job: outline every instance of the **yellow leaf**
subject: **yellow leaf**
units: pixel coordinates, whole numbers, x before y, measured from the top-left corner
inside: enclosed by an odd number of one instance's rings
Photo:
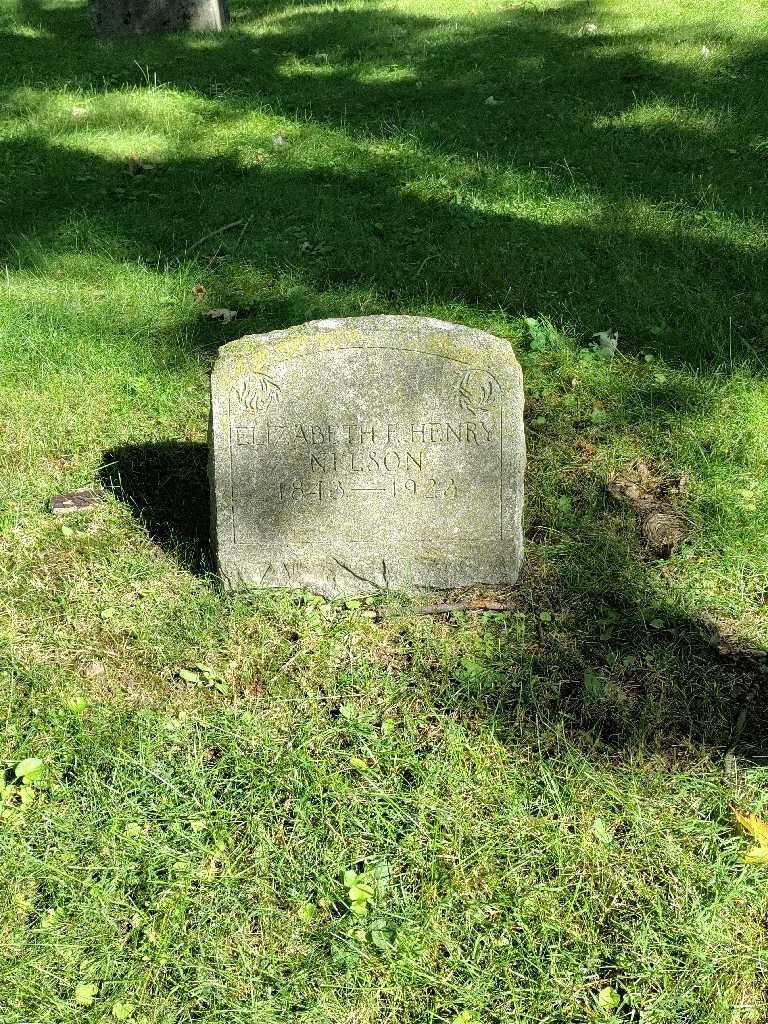
[[[768,846],[755,846],[750,848],[744,856],[744,862],[748,864],[764,864],[768,865]]]
[[[732,807],[733,813],[740,826],[761,846],[768,846],[768,822],[755,815],[747,813],[743,813]]]
[[[749,849],[743,858],[745,862],[751,864],[768,864],[768,823],[756,815],[740,812],[736,809],[732,808],[733,813],[739,825],[757,844]]]

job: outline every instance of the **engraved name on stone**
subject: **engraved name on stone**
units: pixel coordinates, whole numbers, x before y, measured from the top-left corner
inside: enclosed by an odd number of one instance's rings
[[[242,339],[223,348],[212,378],[211,463],[213,506],[213,540],[221,577],[231,585],[308,587],[329,595],[367,593],[386,587],[421,586],[443,588],[515,580],[521,560],[522,478],[524,455],[521,375],[508,343],[476,331],[418,318],[385,317],[315,323],[265,336]]]

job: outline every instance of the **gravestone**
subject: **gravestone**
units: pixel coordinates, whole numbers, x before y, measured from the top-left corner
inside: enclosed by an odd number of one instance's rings
[[[227,586],[306,588],[329,597],[362,595],[385,589],[423,588],[452,589],[477,584],[512,584],[522,563],[522,516],[525,457],[522,374],[508,342],[479,331],[431,319],[400,316],[379,316],[342,320],[326,320],[230,342],[221,348],[212,376],[210,454],[213,546],[220,575]]]
[[[228,19],[228,0],[90,0],[90,17],[96,33],[103,36],[118,36],[187,31],[220,31]]]

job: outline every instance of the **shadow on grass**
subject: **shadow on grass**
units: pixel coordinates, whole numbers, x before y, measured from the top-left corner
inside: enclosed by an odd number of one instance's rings
[[[756,242],[757,221],[768,213],[768,176],[760,142],[768,133],[768,109],[762,101],[767,57],[760,45],[707,38],[729,50],[720,64],[654,58],[654,32],[584,36],[583,22],[599,17],[599,7],[576,0],[553,10],[531,7],[455,23],[376,8],[321,7],[309,10],[256,0],[236,5],[233,27],[221,34],[108,41],[83,40],[84,10],[46,6],[27,0],[22,9],[29,24],[42,23],[49,36],[35,39],[4,32],[10,59],[3,74],[10,109],[23,118],[35,106],[34,83],[96,91],[120,102],[49,141],[40,132],[5,143],[4,154],[17,200],[11,241],[33,236],[53,252],[94,237],[120,258],[156,263],[196,260],[204,273],[237,264],[239,279],[278,268],[294,273],[317,294],[336,292],[358,313],[361,294],[371,293],[379,308],[412,312],[425,303],[458,302],[514,315],[543,313],[584,333],[617,325],[626,352],[650,348],[672,361],[717,364],[734,359],[763,364],[768,334],[764,281],[768,278],[767,246]],[[224,132],[227,154],[173,157],[156,174],[127,177],[124,162],[95,157],[83,143],[90,132],[152,131],[152,114],[131,106],[131,88],[146,86],[158,74],[160,103],[165,85]],[[281,150],[249,127],[254,108],[290,124]],[[242,236],[225,234],[192,251],[193,242],[226,223],[248,222]],[[189,150],[207,150],[209,126],[185,126]],[[301,257],[305,241],[323,243],[320,256]],[[412,186],[415,146],[423,166],[417,189]],[[694,25],[676,44],[701,45]],[[338,146],[312,160],[313,147]],[[244,285],[240,302],[255,306]],[[499,210],[482,209],[481,196]]]
[[[444,692],[445,680],[423,675],[434,687],[436,704],[471,720],[481,712],[496,721],[502,733],[522,708],[532,715],[560,720],[577,745],[591,744],[606,757],[642,746],[671,754],[689,744],[722,752],[733,747],[741,756],[761,763],[768,759],[768,654],[726,642],[707,621],[670,615],[663,606],[649,608],[638,585],[637,562],[645,557],[639,544],[609,533],[598,535],[591,521],[581,536],[578,564],[594,567],[595,576],[576,583],[564,578],[553,579],[544,544],[528,539],[523,574],[510,596],[534,627],[524,647],[513,643],[498,647],[497,655],[476,668],[472,677],[457,677]],[[205,576],[212,571],[209,543],[209,500],[206,444],[161,442],[126,446],[106,452],[100,481],[128,506],[151,537],[191,571]],[[551,625],[537,625],[542,609],[552,609]],[[610,594],[602,586],[609,574],[613,580]],[[574,521],[574,536],[578,536],[580,523]]]
[[[652,350],[670,361],[716,365],[745,360],[762,370],[768,330],[765,296],[768,250],[755,225],[768,211],[764,140],[768,133],[764,45],[738,43],[708,29],[707,44],[729,54],[710,63],[696,57],[702,42],[696,26],[681,29],[676,44],[691,48],[688,62],[654,57],[654,32],[584,36],[582,23],[600,19],[600,3],[573,2],[540,12],[532,6],[455,25],[431,16],[406,16],[384,8],[292,7],[270,22],[286,5],[258,0],[236,4],[232,28],[217,36],[96,41],[90,37],[83,9],[21,0],[21,17],[42,36],[0,28],[5,60],[0,76],[11,115],[51,118],[56,130],[22,132],[2,145],[8,193],[16,196],[6,258],[23,266],[25,235],[53,253],[74,251],[92,238],[115,259],[148,264],[191,262],[220,283],[217,302],[249,310],[228,335],[275,328],[315,317],[442,308],[548,316],[585,334],[616,325],[626,351]],[[561,607],[569,637],[561,646],[542,633],[526,669],[540,701],[547,679],[554,678],[553,698],[579,726],[618,746],[629,737],[657,732],[727,747],[735,737],[758,753],[765,746],[761,659],[743,653],[718,654],[700,623],[661,616],[657,628],[640,592],[620,522],[582,537],[573,579],[524,576],[519,589],[526,614]],[[106,454],[103,481],[129,504],[157,542],[173,546],[196,572],[207,569],[208,499],[205,446],[171,442],[118,448]],[[187,153],[169,158],[156,172],[130,177],[122,160],[93,154],[88,132],[152,134],[157,108],[132,101],[158,75],[157,104],[169,93],[199,120],[182,127]],[[509,649],[492,669],[488,707],[509,711],[520,697],[521,667]],[[679,394],[671,385],[637,408],[637,419],[686,414],[706,403],[706,396]],[[81,89],[94,109],[83,122],[62,119],[40,88]],[[214,333],[203,326],[190,331],[191,345],[210,359]],[[195,241],[236,220],[246,227],[193,249]],[[227,152],[207,155],[211,126],[224,129]],[[253,110],[275,121],[254,138]],[[463,708],[477,711],[477,691]],[[292,294],[277,295],[283,278]]]
[[[763,367],[768,318],[762,288],[768,277],[768,249],[747,250],[734,239],[699,235],[693,228],[663,235],[615,215],[595,213],[590,222],[551,223],[523,215],[485,212],[449,196],[416,196],[401,187],[407,167],[397,161],[372,169],[293,171],[276,167],[245,170],[231,157],[177,159],[152,174],[130,176],[123,162],[29,138],[5,143],[5,157],[14,168],[36,168],[18,199],[13,217],[20,237],[36,237],[48,252],[70,252],[90,245],[103,251],[105,236],[113,258],[153,266],[166,261],[197,261],[203,279],[218,278],[222,304],[249,309],[249,329],[277,328],[321,316],[380,312],[407,313],[438,304],[469,305],[489,315],[499,311],[510,317],[543,313],[587,336],[607,325],[619,325],[625,352],[651,350],[672,363],[723,365],[734,359]],[[295,303],[274,295],[279,286],[290,279],[311,298]],[[194,249],[195,242],[213,228],[232,223],[238,227]],[[24,242],[1,254],[14,265],[23,264]],[[318,251],[308,255],[302,250],[317,243]]]
[[[104,453],[100,478],[102,484],[129,507],[154,541],[172,551],[191,571],[203,574],[210,571],[211,563],[208,539],[210,507],[207,473],[208,446],[200,443],[166,441],[157,443],[121,446]]]

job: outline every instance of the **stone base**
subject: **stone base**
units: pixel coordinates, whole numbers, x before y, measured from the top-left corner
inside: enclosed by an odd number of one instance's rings
[[[228,0],[90,0],[89,6],[91,19],[95,32],[101,36],[107,37],[190,31],[220,31],[228,19]]]

